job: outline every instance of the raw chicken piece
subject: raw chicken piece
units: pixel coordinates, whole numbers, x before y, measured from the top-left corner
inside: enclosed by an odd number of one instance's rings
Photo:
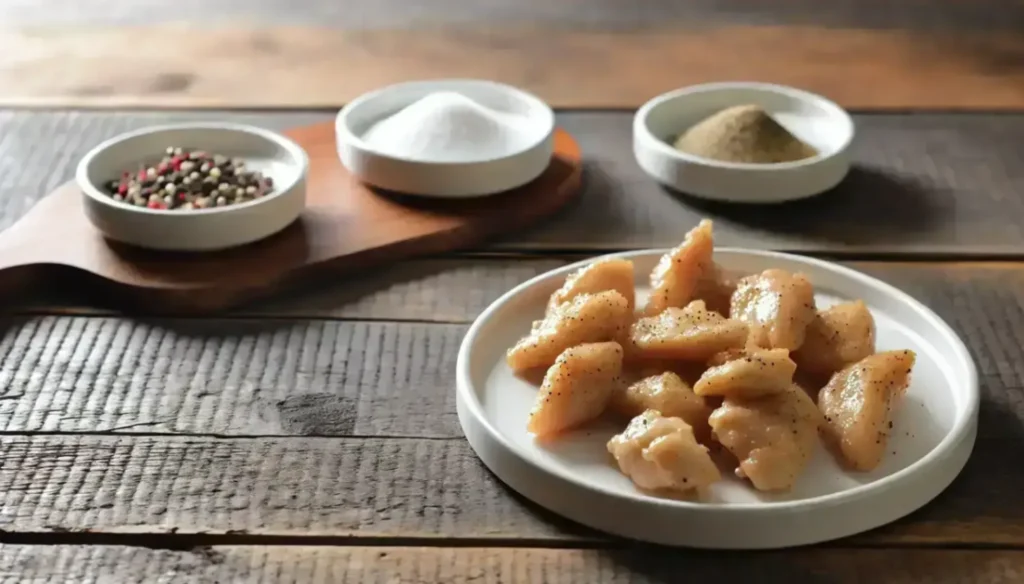
[[[703,300],[708,308],[726,317],[730,316],[730,309],[731,297],[736,288],[736,282],[730,277],[725,272],[717,263],[712,263],[711,268],[704,271],[698,281],[694,294],[695,299]]]
[[[717,313],[708,311],[703,301],[690,302],[685,308],[669,308],[657,315],[638,319],[630,328],[630,345],[627,351],[633,359],[674,359],[690,361],[705,361],[717,353],[742,347],[748,337],[748,328],[744,323],[724,318]]]
[[[708,407],[703,398],[696,395],[690,385],[674,372],[667,371],[657,375],[649,376],[632,383],[623,391],[616,394],[612,401],[613,408],[622,414],[632,418],[649,409],[656,410],[666,417],[678,417],[691,426],[699,441],[706,441],[710,436],[710,428],[707,421],[712,410]]]
[[[700,396],[716,396],[745,398],[750,399],[787,391],[792,385],[797,366],[789,357],[789,352],[784,349],[759,350],[726,352],[715,356],[709,364],[714,365],[704,373],[694,386],[694,392]]]
[[[528,421],[527,430],[541,438],[571,429],[594,419],[601,415],[615,392],[621,390],[622,347],[616,342],[606,342],[579,345],[565,350],[546,374]]]
[[[611,290],[619,292],[627,300],[631,313],[634,307],[635,297],[635,284],[634,267],[632,261],[623,259],[606,259],[593,262],[569,275],[561,288],[550,297],[547,313],[551,312],[560,304],[570,301],[581,294],[591,294]]]
[[[656,315],[668,308],[685,306],[692,300],[699,281],[705,270],[710,268],[712,264],[713,247],[712,224],[711,220],[702,220],[697,226],[687,233],[683,242],[663,256],[650,275],[651,291],[644,312],[650,316]]]
[[[784,393],[753,399],[726,398],[721,406],[713,412],[709,420],[715,438],[740,461],[735,474],[741,478],[748,478],[756,489],[763,491],[777,491],[790,489],[807,466],[817,444],[819,429],[822,423],[821,415],[811,398],[801,389],[794,386]]]
[[[833,376],[829,383],[819,392],[818,405],[825,417],[824,436],[846,465],[853,470],[869,471],[878,466],[884,455],[894,414],[898,409],[910,382],[911,372],[917,357],[912,350],[885,352],[869,356],[847,367]]]
[[[710,457],[708,449],[697,442],[691,427],[680,418],[663,416],[655,410],[647,410],[633,419],[622,433],[613,437],[607,444],[608,450],[616,460],[621,471],[630,478],[640,488],[650,490],[670,490],[683,492],[705,487],[721,479],[720,472]]]
[[[748,323],[750,330],[749,344],[756,347],[795,350],[803,343],[806,329],[816,314],[813,286],[804,275],[791,273],[777,269],[769,269],[759,274],[746,277],[740,280],[731,300],[730,317]]]
[[[802,371],[826,379],[839,370],[868,356],[875,352],[875,324],[872,314],[863,301],[858,300],[837,305],[819,312],[807,327],[804,342],[792,357]]]
[[[626,298],[616,291],[606,291],[601,293],[579,295],[569,302],[560,305],[541,321],[535,322],[531,333],[520,341],[507,352],[507,363],[512,369],[519,372],[534,368],[550,366],[565,349],[581,344],[616,340],[624,337],[632,318]]]

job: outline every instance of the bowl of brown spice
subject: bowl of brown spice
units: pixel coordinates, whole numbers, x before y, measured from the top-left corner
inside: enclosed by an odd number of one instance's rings
[[[634,120],[634,154],[641,168],[661,184],[684,193],[705,199],[742,203],[775,203],[805,198],[827,191],[841,182],[850,169],[849,151],[854,135],[853,120],[840,106],[822,96],[797,89],[773,84],[749,82],[726,82],[705,84],[679,89],[654,98],[639,109]]]
[[[186,123],[145,128],[121,135],[101,143],[84,156],[77,167],[76,181],[83,195],[84,210],[91,223],[110,240],[146,248],[169,251],[213,251],[247,244],[273,235],[294,223],[305,207],[308,156],[298,144],[275,132],[247,125],[224,123]]]

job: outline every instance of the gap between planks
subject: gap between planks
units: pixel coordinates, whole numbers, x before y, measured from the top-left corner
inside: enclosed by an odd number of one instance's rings
[[[410,548],[376,547],[340,548],[304,546],[208,546],[187,550],[161,550],[122,546],[16,546],[0,546],[0,578],[16,582],[94,582],[121,581],[129,574],[141,581],[180,582],[297,582],[317,584],[377,584],[400,582],[411,584],[529,583],[656,584],[679,581],[680,573],[696,581],[788,583],[795,582],[827,582],[845,584],[867,582],[949,584],[1007,584],[1019,582],[1024,573],[1024,553],[1013,551],[978,551],[807,549],[760,553],[643,549],[617,550],[575,550],[515,548]]]
[[[788,550],[708,550],[668,547],[603,535],[594,539],[585,538],[564,540],[526,537],[432,537],[369,535],[252,534],[239,531],[221,533],[181,532],[158,533],[140,532],[125,533],[55,529],[51,531],[0,531],[0,545],[57,546],[121,546],[154,550],[184,550],[202,547],[232,546],[315,547],[349,548],[376,547],[382,548],[489,549],[586,550],[615,551],[672,549],[677,552],[721,554],[736,553],[786,553]],[[876,550],[937,551],[941,550],[980,551],[1024,551],[1024,542],[1007,543],[963,542],[877,541],[844,538],[801,547],[808,551],[843,550]]]

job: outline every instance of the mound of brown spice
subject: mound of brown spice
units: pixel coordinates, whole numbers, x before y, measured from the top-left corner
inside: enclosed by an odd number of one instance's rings
[[[819,154],[815,149],[792,134],[758,105],[741,105],[725,109],[696,124],[679,136],[674,144],[674,148],[684,153],[724,162],[766,164],[793,162],[813,157]]]

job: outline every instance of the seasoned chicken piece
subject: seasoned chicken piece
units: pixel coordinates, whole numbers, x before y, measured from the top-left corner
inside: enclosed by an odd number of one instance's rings
[[[744,323],[724,318],[717,313],[708,311],[703,301],[693,301],[684,308],[669,308],[657,315],[638,319],[630,328],[630,345],[627,351],[633,359],[675,359],[689,361],[705,361],[714,355],[723,351],[743,347],[748,335],[748,328]]]
[[[708,309],[716,312],[729,318],[731,298],[736,288],[736,282],[730,277],[725,272],[717,263],[712,263],[711,267],[703,272],[698,281],[694,294],[694,298],[704,301]]]
[[[621,346],[613,341],[580,345],[565,350],[548,370],[538,394],[527,425],[527,430],[541,438],[574,428],[598,417],[603,413],[614,393],[621,390],[621,375],[623,352]]]
[[[818,431],[822,422],[820,413],[812,400],[803,390],[794,386],[784,393],[753,399],[726,398],[721,406],[713,412],[709,420],[715,439],[739,460],[738,477],[748,478],[756,489],[763,491],[787,490],[793,486],[810,461],[818,439]]]
[[[749,351],[731,351],[714,356],[710,362],[712,367],[705,372],[694,386],[695,393],[700,396],[715,396],[745,398],[755,398],[787,391],[792,385],[797,366],[789,357],[789,352],[784,349],[758,349]]]
[[[705,270],[710,268],[712,264],[713,247],[712,224],[711,220],[702,220],[696,227],[689,231],[681,244],[664,255],[651,273],[651,290],[644,312],[650,316],[656,315],[668,308],[680,308],[685,306],[692,300],[699,281]]]
[[[708,449],[697,442],[691,427],[680,418],[663,416],[655,410],[647,410],[633,419],[622,433],[613,437],[607,444],[608,450],[616,460],[621,471],[639,487],[648,490],[667,490],[684,492],[708,486],[721,478],[720,472],[710,457]]]
[[[582,294],[557,307],[541,321],[535,322],[531,332],[507,352],[507,364],[518,373],[533,368],[550,366],[565,349],[581,344],[616,340],[624,337],[632,318],[627,299],[615,291],[606,291],[593,294]]]
[[[875,324],[872,314],[863,301],[858,300],[837,305],[819,312],[807,327],[804,342],[792,357],[800,369],[818,377],[827,378],[839,370],[868,356],[875,352]]]
[[[674,372],[667,371],[658,375],[649,376],[632,383],[623,391],[616,394],[612,401],[612,407],[620,413],[631,418],[640,414],[647,410],[656,410],[664,416],[680,418],[693,428],[694,433],[699,441],[706,441],[710,436],[710,428],[707,422],[711,410],[702,398],[696,395],[690,385]]]
[[[629,311],[633,311],[635,299],[635,285],[634,266],[632,261],[623,259],[604,259],[592,263],[570,274],[560,289],[553,293],[549,301],[547,312],[550,313],[559,305],[569,301],[582,294],[592,294],[612,290],[619,292],[628,301]]]
[[[824,436],[848,468],[868,472],[878,466],[884,455],[894,414],[898,410],[910,382],[911,372],[916,360],[916,354],[911,350],[884,352],[869,356],[847,367],[834,375],[818,395],[818,406],[825,417]]]
[[[745,277],[740,280],[731,299],[730,317],[749,324],[750,330],[750,346],[795,350],[803,343],[806,329],[816,314],[813,286],[804,275],[791,273],[777,269],[769,269],[759,274]]]

